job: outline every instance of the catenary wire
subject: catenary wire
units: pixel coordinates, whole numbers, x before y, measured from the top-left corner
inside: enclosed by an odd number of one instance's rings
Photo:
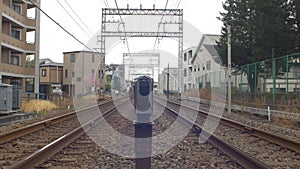
[[[70,18],[71,16],[71,18],[82,31],[90,38],[92,38],[92,36],[88,34],[76,20],[67,10],[59,1],[60,0],[57,0],[58,3],[69,16]]]
[[[125,38],[127,46],[128,52],[131,53],[130,50],[128,40],[126,36],[125,24],[122,24],[123,26],[125,34]],[[114,0],[116,6],[119,13],[119,8],[117,2],[117,0]],[[121,23],[123,23],[123,21],[121,15],[119,14],[120,19]]]
[[[67,0],[64,0],[67,5],[72,11],[76,16],[82,24],[83,25],[84,25],[87,30],[88,30],[91,35],[93,35],[92,31],[89,29],[89,28],[84,22],[78,15],[76,12],[71,6],[68,2]]]

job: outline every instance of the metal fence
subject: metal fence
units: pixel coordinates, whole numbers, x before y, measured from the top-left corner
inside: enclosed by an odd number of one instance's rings
[[[238,98],[250,96],[252,100],[257,98],[261,99],[265,99],[266,104],[271,104],[275,105],[280,103],[291,104],[290,102],[299,102],[300,94],[300,53],[296,53],[294,54],[288,55],[263,61],[242,66],[240,66],[237,70],[233,72],[233,94]]]

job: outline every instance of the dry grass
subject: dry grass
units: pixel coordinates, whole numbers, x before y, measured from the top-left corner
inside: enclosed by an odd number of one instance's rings
[[[22,108],[21,108],[23,112],[27,113],[34,112],[39,114],[43,114],[48,112],[54,109],[57,109],[57,106],[49,101],[41,100],[32,100],[28,102],[24,102],[22,105]]]
[[[271,109],[273,109],[286,112],[299,113],[300,115],[299,102],[300,101],[296,101],[290,98],[291,99],[286,99],[286,97],[281,97],[277,99],[278,104],[277,102],[275,105],[271,105],[270,102],[266,96],[261,95],[257,97],[253,100],[249,96],[245,95],[243,96],[239,95],[233,98],[233,103],[241,105],[245,107],[252,107],[256,108],[267,109],[268,106],[271,106]],[[272,123],[279,126],[291,128],[295,128],[299,127],[300,123],[298,121],[283,117],[283,118],[276,117],[272,117]],[[211,100],[211,93],[212,89],[208,88],[204,88],[206,89],[196,90],[188,90],[190,91],[184,93],[185,96],[196,97],[207,100]]]

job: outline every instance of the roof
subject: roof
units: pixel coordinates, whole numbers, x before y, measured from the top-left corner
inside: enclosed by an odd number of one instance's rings
[[[41,67],[49,67],[53,66],[54,67],[58,67],[59,66],[60,67],[61,66],[62,68],[63,64],[64,63],[60,63],[54,62],[50,59],[48,58],[44,58],[46,59],[41,59],[39,60],[40,66]]]
[[[193,56],[191,63],[193,63],[198,55],[198,54],[200,51],[202,46],[203,46],[208,50],[211,55],[212,53],[212,56],[220,56],[214,52],[216,52],[216,51],[213,46],[218,44],[216,42],[220,39],[221,35],[208,34],[204,34],[201,38],[201,39],[194,55]]]
[[[93,53],[100,54],[100,52],[95,52],[83,50],[79,51],[75,51],[63,52],[63,54],[67,54],[80,53]]]
[[[45,59],[39,59],[39,64],[52,63],[54,62],[52,60],[48,58],[43,58]]]
[[[204,44],[203,46],[205,47],[212,57],[213,56],[219,56],[215,48],[215,45],[208,45]]]
[[[63,67],[63,63],[49,63],[47,64],[40,64],[40,67]]]

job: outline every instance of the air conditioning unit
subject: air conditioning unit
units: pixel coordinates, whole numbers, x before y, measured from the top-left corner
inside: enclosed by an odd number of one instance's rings
[[[0,84],[0,111],[11,112],[12,110],[12,86],[10,85],[4,84]]]

